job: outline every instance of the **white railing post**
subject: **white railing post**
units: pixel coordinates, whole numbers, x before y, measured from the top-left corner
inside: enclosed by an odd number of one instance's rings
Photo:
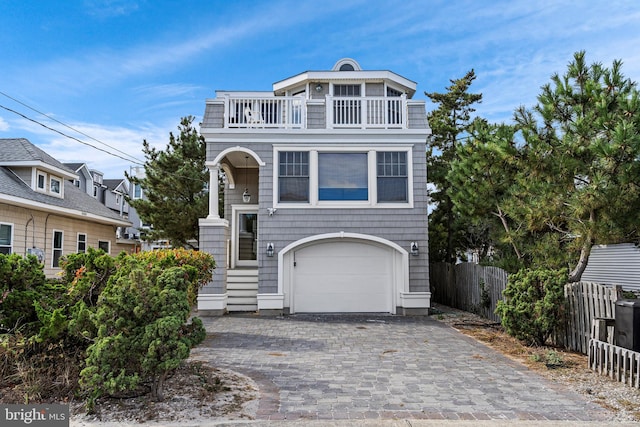
[[[356,100],[356,104],[360,103],[361,107],[360,126],[362,129],[366,128],[369,123],[368,122],[368,102],[366,102],[366,98],[363,98],[365,102],[358,100]]]
[[[406,94],[402,94],[401,97],[401,106],[400,104],[401,110],[401,122],[403,130],[408,128],[408,107],[407,98]]]
[[[334,115],[333,113],[336,108],[333,97],[329,95],[326,95],[326,125],[328,129],[333,129],[334,127],[335,120]]]

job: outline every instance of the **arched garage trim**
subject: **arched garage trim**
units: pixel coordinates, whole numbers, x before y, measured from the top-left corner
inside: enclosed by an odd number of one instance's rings
[[[390,312],[394,314],[399,303],[401,294],[409,293],[409,253],[399,245],[386,239],[365,234],[345,232],[337,232],[311,236],[295,241],[283,248],[278,254],[278,294],[284,295],[284,306],[290,308],[292,313],[296,311],[293,305],[295,289],[292,289],[292,272],[291,265],[294,251],[310,246],[322,243],[337,242],[341,240],[366,243],[390,249],[393,254],[393,282]]]

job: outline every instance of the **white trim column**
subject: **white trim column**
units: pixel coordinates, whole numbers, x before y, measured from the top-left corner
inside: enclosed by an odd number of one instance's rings
[[[209,192],[209,213],[206,219],[220,219],[219,212],[219,201],[218,197],[219,187],[219,172],[220,166],[217,164],[208,164],[207,166],[209,170],[210,175]]]

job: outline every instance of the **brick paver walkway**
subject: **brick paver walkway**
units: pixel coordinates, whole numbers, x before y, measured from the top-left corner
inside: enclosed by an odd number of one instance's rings
[[[308,315],[277,317],[230,315],[203,319],[209,335],[205,342],[191,352],[195,360],[207,360],[214,366],[228,368],[248,375],[260,385],[262,395],[257,416],[261,420],[347,419],[552,420],[591,421],[610,419],[612,415],[601,407],[591,404],[579,395],[552,383],[521,365],[447,326],[428,317]]]

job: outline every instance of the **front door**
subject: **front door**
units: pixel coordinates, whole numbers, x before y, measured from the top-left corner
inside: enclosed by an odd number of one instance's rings
[[[234,226],[233,247],[235,266],[243,267],[258,266],[257,258],[258,242],[257,243],[258,227],[257,215],[258,211],[257,206],[248,206],[239,206],[234,208]]]

